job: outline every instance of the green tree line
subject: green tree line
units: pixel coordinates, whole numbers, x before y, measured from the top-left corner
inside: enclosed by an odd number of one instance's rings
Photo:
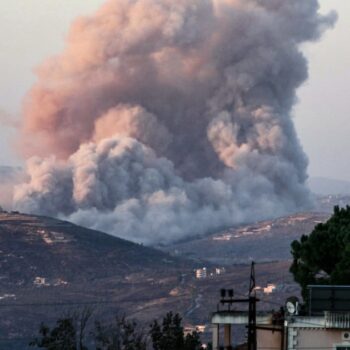
[[[103,323],[95,320],[93,327],[88,327],[91,321],[92,311],[88,309],[79,312],[64,316],[57,320],[55,325],[51,328],[45,324],[41,324],[38,337],[32,340],[29,345],[34,348],[39,348],[51,350],[144,350],[152,349],[155,350],[202,350],[203,346],[200,339],[200,333],[196,331],[185,334],[180,315],[168,312],[161,322],[155,320],[150,324],[149,329],[146,330],[140,327],[135,320],[128,320],[127,318],[116,316],[113,322]]]

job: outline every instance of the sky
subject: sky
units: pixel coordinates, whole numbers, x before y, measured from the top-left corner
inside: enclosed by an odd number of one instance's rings
[[[340,16],[335,28],[327,32],[320,42],[309,44],[303,48],[309,62],[309,79],[298,91],[299,101],[294,110],[294,119],[298,135],[310,162],[309,169],[310,176],[319,176],[346,180],[350,180],[350,164],[347,151],[350,147],[350,124],[348,112],[350,104],[348,84],[350,77],[350,46],[347,41],[350,22],[350,1],[342,0],[320,0],[321,12],[327,12],[334,8]],[[14,152],[12,147],[15,137],[14,122],[19,118],[22,101],[26,93],[35,80],[35,69],[45,58],[61,51],[64,44],[64,39],[70,23],[75,17],[93,12],[105,0],[2,0],[0,7],[0,21],[1,25],[0,40],[0,165],[21,165],[21,161]]]

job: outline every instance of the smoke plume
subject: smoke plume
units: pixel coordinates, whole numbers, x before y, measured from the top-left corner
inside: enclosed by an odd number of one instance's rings
[[[77,19],[71,27],[64,52],[49,59],[37,69],[38,79],[25,100],[20,148],[28,159],[27,170],[30,180],[16,187],[14,200],[17,208],[25,211],[63,217],[84,225],[147,244],[164,243],[231,225],[284,214],[301,209],[310,204],[308,191],[305,186],[307,162],[296,135],[291,115],[297,89],[307,78],[307,62],[299,47],[305,42],[317,40],[336,20],[336,14],[319,15],[317,0],[109,0],[92,16]]]

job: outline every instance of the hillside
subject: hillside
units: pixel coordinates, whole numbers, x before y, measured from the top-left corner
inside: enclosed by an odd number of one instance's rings
[[[20,339],[30,339],[37,329],[40,322],[54,320],[65,311],[90,306],[96,308],[99,314],[110,314],[118,310],[123,313],[127,311],[132,314],[143,308],[147,308],[147,304],[154,305],[149,317],[163,311],[160,301],[158,306],[155,301],[166,296],[179,282],[181,274],[192,270],[192,264],[171,257],[165,253],[66,222],[51,218],[12,213],[0,212],[0,304],[2,315],[0,322],[0,343],[3,338]],[[174,307],[164,306],[165,311]],[[15,348],[23,349],[23,343]],[[0,345],[0,349],[5,349],[9,345],[4,346]],[[167,304],[166,298],[163,303]]]
[[[349,195],[350,193],[350,182],[348,181],[329,178],[319,177],[312,177],[308,180],[308,184],[311,191],[316,194],[321,195],[331,195],[329,194],[336,195],[336,194]]]
[[[110,317],[116,312],[138,319],[147,327],[149,321],[170,311],[180,312],[184,317],[185,324],[193,325],[206,324],[210,312],[216,309],[219,288],[234,288],[237,295],[243,295],[248,291],[249,275],[249,261],[254,258],[257,262],[257,284],[264,286],[273,281],[279,290],[271,295],[263,295],[258,310],[276,308],[276,304],[283,304],[287,296],[298,295],[299,290],[288,271],[290,263],[289,247],[291,241],[310,231],[316,223],[326,220],[330,214],[305,213],[233,228],[201,238],[164,247],[164,252],[133,243],[66,222],[51,218],[4,212],[0,214],[0,304],[2,315],[0,322],[0,349],[23,349],[36,332],[41,321],[50,323],[65,312],[90,307],[94,308],[97,318]],[[196,279],[194,269],[199,266],[207,268],[208,276],[204,279]],[[183,257],[195,258],[198,262],[191,262]]]
[[[11,284],[32,285],[35,277],[41,277],[53,283],[57,280],[74,281],[99,277],[117,276],[121,277],[141,269],[155,269],[163,264],[173,264],[175,260],[170,260],[168,255],[159,251],[136,244],[96,231],[85,228],[66,222],[50,218],[3,212],[0,216],[0,241],[1,285],[7,283]]]
[[[200,238],[184,242],[176,243],[162,249],[176,256],[180,256],[195,259],[206,260],[212,263],[226,265],[244,263],[253,260],[257,262],[280,261],[291,259],[290,250],[290,245],[293,240],[299,239],[301,235],[310,233],[316,224],[328,220],[330,213],[301,213],[276,219],[259,222],[252,224],[235,227]]]

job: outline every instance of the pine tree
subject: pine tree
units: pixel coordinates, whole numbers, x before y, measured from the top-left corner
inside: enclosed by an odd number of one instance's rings
[[[151,325],[150,334],[154,350],[201,350],[202,346],[198,332],[194,332],[184,335],[184,330],[181,324],[182,320],[179,314],[174,314],[170,311],[163,319],[161,326],[156,319]]]
[[[291,250],[293,257],[293,262],[290,269],[294,277],[295,281],[299,283],[302,289],[302,296],[306,302],[308,297],[307,290],[307,285],[312,284],[350,284],[350,206],[341,209],[335,206],[333,215],[327,222],[316,225],[314,229],[309,236],[303,235],[299,241],[296,240],[291,243]]]

